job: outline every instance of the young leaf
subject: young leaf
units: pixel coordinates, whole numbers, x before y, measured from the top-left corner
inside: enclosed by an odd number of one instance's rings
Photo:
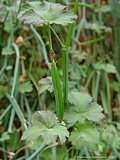
[[[47,78],[43,78],[39,80],[38,84],[39,90],[39,94],[41,94],[47,90],[50,92],[54,91],[53,90],[52,79],[51,77],[45,77]]]
[[[70,103],[75,104],[70,106],[69,105],[69,109],[68,107],[65,113],[64,118],[67,122],[69,125],[70,126],[74,125],[77,122],[81,122],[81,123],[85,122],[85,120],[93,121],[94,122],[98,122],[105,117],[104,116],[102,113],[102,109],[101,106],[97,104],[97,103],[92,100],[92,96],[91,98],[87,93],[81,92],[76,92],[78,91],[73,92],[73,90],[69,95],[69,99]]]
[[[91,103],[93,98],[89,95],[89,94],[85,92],[71,91],[70,93],[69,91],[68,99],[70,103],[76,106],[84,107],[90,103],[90,101]]]

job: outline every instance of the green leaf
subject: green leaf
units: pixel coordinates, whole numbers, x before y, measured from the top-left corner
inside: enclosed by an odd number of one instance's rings
[[[66,25],[70,23],[73,23],[76,18],[76,14],[75,16],[72,12],[66,10],[66,6],[62,5],[58,3],[46,2],[41,2],[35,1],[37,2],[28,2],[21,7],[21,10],[19,14],[18,18],[26,24],[33,24],[37,25],[50,24],[57,24]]]
[[[73,126],[76,122],[80,122],[82,123],[86,121],[87,120],[95,122],[98,122],[105,117],[104,116],[102,113],[102,109],[101,106],[97,104],[97,103],[93,101],[93,99],[90,95],[86,94],[88,93],[82,92],[73,91],[69,93],[69,102],[74,105],[70,105],[69,108],[67,108],[64,116],[64,120],[68,123],[68,126]]]
[[[101,128],[101,140],[103,141],[108,145],[113,148],[119,149],[120,147],[120,134],[116,128],[114,128],[116,127],[110,124],[108,125],[109,124],[105,124],[103,128]]]
[[[55,114],[49,111],[39,111],[35,113],[34,112],[32,119],[32,126],[25,131],[23,135],[22,139],[25,139],[29,142],[27,143],[31,143],[31,146],[34,147],[41,144],[40,143],[42,143],[48,145],[56,143],[58,140],[59,137],[59,141],[62,145],[66,140],[66,139],[69,135],[69,132],[68,132],[66,127],[60,123],[59,123],[57,118]],[[39,144],[37,143],[39,142]]]
[[[79,106],[84,107],[90,103],[91,103],[93,98],[87,93],[85,92],[71,91],[68,96],[68,99],[70,103],[76,106]]]
[[[72,144],[74,146],[78,149],[88,148],[90,149],[94,147],[95,147],[95,146],[99,141],[99,133],[96,128],[96,127],[90,124],[79,124],[79,129],[75,129],[74,132],[73,130],[69,138],[69,140]]]
[[[39,94],[41,94],[47,90],[50,92],[54,91],[53,90],[52,79],[51,77],[45,77],[47,78],[43,78],[39,80],[38,84],[39,90]]]
[[[55,95],[56,107],[56,111],[58,118],[62,120],[64,115],[64,106],[63,95],[61,81],[60,79],[58,70],[55,62],[53,60],[51,67],[51,72],[52,78],[54,89]]]
[[[80,122],[82,123],[86,121],[87,120],[95,122],[98,122],[105,117],[104,116],[102,113],[102,109],[99,104],[93,103],[95,104],[91,104],[94,106],[90,106],[83,111],[80,111],[80,109],[78,113],[77,109],[78,109],[77,106],[71,106],[69,110],[65,112],[64,120],[70,125],[68,126],[73,126],[76,122]]]
[[[101,66],[101,70],[102,68],[105,72],[110,73],[115,73],[113,74],[117,73],[115,66],[111,64],[104,64]]]
[[[20,88],[19,88],[21,93],[31,92],[33,90],[32,85],[30,81],[20,84]]]
[[[56,124],[57,126],[58,120],[58,119],[55,114],[49,111],[38,111],[34,113],[32,117],[32,124],[34,125],[38,125],[36,124],[40,125],[40,123],[48,128],[51,128],[55,126]]]

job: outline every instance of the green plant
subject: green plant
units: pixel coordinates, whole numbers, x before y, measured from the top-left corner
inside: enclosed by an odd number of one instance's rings
[[[19,160],[23,159],[30,160],[34,159],[53,160],[75,160],[80,158],[97,159],[105,158],[106,159],[120,159],[119,151],[120,135],[120,101],[119,54],[119,5],[117,0],[113,1],[109,4],[107,0],[101,1],[102,0],[93,1],[77,0],[73,1],[63,0],[42,1],[6,0],[1,0],[0,5],[0,105],[0,158],[5,160],[10,159],[15,159]]]

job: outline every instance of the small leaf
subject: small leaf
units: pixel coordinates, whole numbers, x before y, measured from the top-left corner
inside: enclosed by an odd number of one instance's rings
[[[68,96],[68,99],[70,103],[76,106],[79,106],[84,107],[90,103],[90,101],[91,103],[93,98],[89,95],[89,94],[85,92],[71,91]]]
[[[52,79],[51,77],[45,77],[47,78],[43,78],[39,80],[38,84],[39,90],[39,94],[41,94],[47,90],[50,92],[54,91],[53,90]]]
[[[64,117],[64,119],[68,124],[68,126],[73,126],[76,122],[80,122],[82,123],[86,121],[87,120],[95,122],[99,122],[100,120],[104,118],[104,115],[103,115],[101,106],[99,105],[95,102],[94,102],[92,97],[88,94],[84,92],[73,91],[69,93],[69,102],[75,105],[70,105],[68,109],[67,107]]]
[[[95,147],[95,146],[99,141],[99,133],[96,128],[96,127],[90,124],[79,124],[79,129],[74,130],[71,134],[69,138],[69,140],[72,144],[74,146],[78,149],[87,148],[91,149],[91,148]]]

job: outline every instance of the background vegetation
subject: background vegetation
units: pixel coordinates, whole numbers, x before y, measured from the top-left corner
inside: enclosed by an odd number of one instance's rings
[[[1,0],[0,3],[0,156],[1,160],[57,160],[98,159],[120,159],[120,68],[120,0],[52,0],[48,1],[32,0]]]

